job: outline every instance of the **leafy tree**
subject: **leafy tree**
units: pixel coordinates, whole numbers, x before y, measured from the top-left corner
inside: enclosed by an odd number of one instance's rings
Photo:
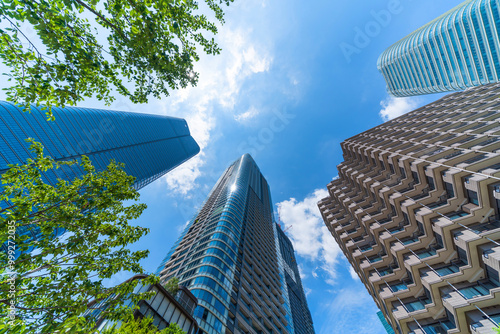
[[[165,289],[173,296],[175,296],[177,293],[179,289],[179,279],[175,277],[173,277],[164,285]]]
[[[103,315],[111,319],[130,319],[133,309],[123,305],[124,299],[130,298],[135,302],[149,297],[151,293],[131,295],[138,281],[134,280],[111,288],[103,286],[103,280],[121,271],[144,272],[138,261],[147,256],[148,251],[130,251],[127,246],[149,232],[146,228],[128,225],[128,221],[137,218],[147,206],[135,203],[125,207],[122,201],[138,201],[139,195],[132,186],[134,179],[123,171],[122,165],[112,162],[103,172],[97,172],[87,157],[82,157],[81,161],[57,162],[44,155],[42,145],[33,141],[31,147],[36,157],[21,165],[12,165],[2,176],[1,182],[0,207],[0,239],[19,252],[16,259],[13,254],[0,251],[0,330],[15,333],[52,333],[62,328],[65,322],[73,322],[82,328],[82,333],[90,333],[93,324],[82,320],[81,316],[87,309],[88,303],[93,300],[102,300],[111,296]],[[51,173],[55,168],[81,168],[84,172],[82,176],[71,181],[59,180],[56,185],[47,184],[43,175]],[[10,324],[7,316],[11,302],[16,306],[16,320]],[[157,276],[150,276],[141,281],[145,284],[158,282]],[[58,236],[53,232],[62,227],[67,233]],[[10,236],[11,226],[15,226],[15,243]],[[37,233],[37,238],[29,237],[28,232]]]
[[[496,333],[500,334],[500,327],[496,327],[498,328],[494,328],[494,329],[496,332]]]
[[[84,98],[94,96],[109,104],[115,99],[112,94],[113,89],[126,96],[134,103],[145,103],[150,95],[159,98],[164,94],[168,96],[170,90],[197,84],[198,74],[193,71],[193,62],[200,60],[196,47],[201,46],[206,54],[217,54],[221,51],[211,35],[217,34],[216,22],[224,23],[223,4],[228,5],[234,0],[204,0],[208,12],[214,14],[215,20],[211,21],[200,13],[198,2],[194,0],[2,0],[0,4],[0,21],[9,27],[0,30],[0,59],[11,68],[9,79],[13,85],[7,89],[8,100],[25,105],[32,103],[49,106],[48,116],[52,117],[50,106],[73,105]],[[27,26],[32,28],[38,37],[25,31]],[[85,16],[95,19],[94,27]]]
[[[119,328],[113,328],[102,331],[101,334],[186,334],[176,323],[172,323],[166,328],[162,330],[158,330],[153,324],[153,318],[144,318],[140,319],[135,319],[122,324]]]

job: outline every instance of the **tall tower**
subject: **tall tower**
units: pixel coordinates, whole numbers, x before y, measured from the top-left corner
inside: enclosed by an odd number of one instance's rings
[[[60,108],[53,106],[52,110],[56,121],[47,121],[43,112],[40,108],[32,106],[30,111],[25,112],[19,107],[7,102],[0,101],[0,175],[8,169],[8,164],[21,164],[33,155],[25,138],[31,138],[43,144],[45,153],[57,161],[78,159],[83,155],[88,156],[98,172],[107,167],[112,159],[125,164],[125,171],[136,178],[134,187],[139,190],[198,153],[200,148],[191,136],[185,120],[171,117],[125,112],[72,107]],[[48,183],[55,185],[58,179],[71,180],[83,174],[83,170],[77,164],[47,171],[44,175]],[[35,239],[40,237],[39,229],[25,226],[17,228],[17,233],[28,235]],[[2,243],[1,250],[5,250],[8,244]],[[6,207],[7,203],[0,203],[0,207]],[[65,229],[59,229],[58,234],[63,233]]]
[[[180,284],[187,287],[198,299],[198,306],[194,312],[194,316],[203,332],[211,334],[226,333],[314,333],[292,248],[290,242],[274,221],[270,190],[266,180],[250,155],[245,154],[229,166],[213,188],[202,208],[190,222],[157,271],[163,283],[175,276],[180,279]]]
[[[342,145],[345,160],[338,167],[339,177],[327,185],[329,195],[318,203],[324,222],[387,320],[396,333],[459,333],[494,334],[493,327],[500,325],[500,113],[499,104],[500,84],[492,84],[449,95],[435,102],[345,140]]]
[[[378,68],[385,78],[389,93],[399,97],[460,90],[471,87],[500,81],[500,2],[496,0],[468,0],[415,31],[388,48],[380,55],[378,62]]]
[[[29,137],[44,144],[45,154],[49,155],[57,161],[75,159],[87,154],[98,171],[104,170],[112,159],[125,164],[125,172],[137,178],[134,185],[137,190],[147,185],[198,153],[200,148],[191,136],[185,120],[177,118],[155,115],[94,109],[70,107],[63,108],[53,107],[52,111],[56,121],[47,122],[43,110],[32,105],[30,112],[23,112],[21,108],[10,103],[0,101],[0,174],[6,171],[8,164],[16,164],[24,162],[32,154],[29,150],[30,144],[24,141]],[[55,185],[58,178],[70,180],[84,172],[77,166],[63,168],[46,173],[47,181]]]

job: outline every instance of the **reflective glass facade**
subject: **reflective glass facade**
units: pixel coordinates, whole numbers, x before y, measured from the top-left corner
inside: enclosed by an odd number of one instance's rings
[[[294,333],[314,334],[312,318],[307,303],[306,297],[302,285],[300,275],[297,264],[292,243],[282,230],[276,226],[276,233],[278,240],[279,250],[281,254],[281,257],[279,265],[284,281],[282,288],[284,297],[287,301],[286,306],[290,306],[287,309],[287,316],[293,320]]]
[[[26,138],[31,137],[44,145],[46,155],[50,155],[56,160],[68,160],[78,158],[84,155],[89,157],[97,170],[103,170],[112,159],[125,164],[125,172],[136,177],[135,188],[139,189],[152,182],[199,152],[199,147],[190,134],[186,121],[178,118],[146,114],[71,107],[61,108],[53,107],[53,113],[56,121],[48,122],[42,110],[32,105],[31,112],[23,112],[21,108],[10,103],[0,101],[0,174],[6,171],[8,164],[16,164],[24,162],[31,154]],[[58,178],[69,180],[84,173],[78,166],[66,167],[51,171],[45,175],[49,183],[55,184]]]
[[[392,95],[400,97],[459,90],[471,87],[500,81],[500,41],[499,37],[500,25],[500,0],[468,0],[407,36],[384,51],[378,61],[378,68],[385,78],[388,90]]]
[[[203,333],[314,333],[291,244],[274,220],[269,186],[251,156],[246,154],[233,163],[220,178],[201,209],[188,225],[157,271],[164,283],[174,276],[180,278],[180,284],[186,286],[198,299],[198,306],[193,313]]]

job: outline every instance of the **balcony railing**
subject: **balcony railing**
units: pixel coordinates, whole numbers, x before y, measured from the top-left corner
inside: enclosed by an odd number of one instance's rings
[[[463,298],[467,299],[472,299],[479,296],[485,296],[490,294],[490,290],[498,288],[498,285],[488,280],[489,281],[479,282],[471,286],[464,287],[451,291],[443,296],[442,299],[445,300],[451,298],[454,292],[458,292]]]
[[[479,161],[483,159],[488,155],[483,153],[471,158],[464,161],[458,162],[455,166],[459,164],[471,164]]]
[[[461,267],[467,264],[462,261],[463,260],[458,260],[456,261],[451,263],[445,266],[435,269],[432,270],[434,272],[440,277],[446,276],[460,271],[460,267]],[[422,277],[426,277],[431,270],[426,271],[426,272],[422,273]]]
[[[474,232],[478,234],[483,233],[487,231],[489,231],[500,228],[500,220],[496,216],[494,217],[490,217],[488,222],[483,223],[476,225],[470,226],[469,228]]]
[[[437,323],[430,324],[426,325],[420,325],[424,332],[423,331],[424,334],[428,333],[432,333],[436,334],[441,333],[447,333],[447,331],[451,329],[456,328],[456,325],[452,322],[448,320],[444,320],[446,321],[440,321]],[[412,331],[408,333],[410,334],[414,334],[417,332],[413,331]],[[417,326],[419,325],[414,324]]]
[[[456,211],[454,212],[450,212],[442,215],[445,216],[451,220],[455,220],[468,215],[470,214],[464,211]],[[441,217],[436,217],[430,220],[433,222],[439,221],[438,220],[442,217],[440,216]]]
[[[403,304],[405,308],[408,312],[412,312],[420,310],[425,309],[425,305],[429,304],[431,303],[431,299],[424,297],[423,297],[411,302],[403,302]]]

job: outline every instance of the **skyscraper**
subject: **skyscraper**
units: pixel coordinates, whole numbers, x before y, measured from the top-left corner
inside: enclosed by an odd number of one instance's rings
[[[338,178],[327,185],[329,196],[318,203],[326,225],[388,322],[397,333],[494,333],[493,328],[500,323],[500,113],[499,104],[500,84],[492,84],[449,95],[433,103],[350,138],[341,143],[345,159],[338,167]]]
[[[26,138],[30,137],[43,144],[45,149],[45,154],[49,155],[57,161],[75,159],[87,154],[97,170],[104,170],[112,159],[125,164],[125,171],[137,178],[134,185],[137,190],[147,185],[198,153],[200,148],[191,136],[185,120],[177,118],[155,115],[72,107],[61,108],[55,107],[52,110],[56,120],[48,123],[43,112],[40,108],[32,106],[30,112],[23,112],[21,108],[10,103],[0,101],[0,174],[6,171],[8,164],[17,164],[25,161],[31,154]],[[66,167],[46,173],[47,181],[54,184],[58,178],[70,180],[84,172],[77,166]]]
[[[139,190],[198,153],[200,148],[191,136],[185,120],[171,117],[125,112],[69,107],[63,108],[53,107],[52,111],[55,117],[55,121],[48,122],[41,108],[32,106],[30,112],[24,112],[21,108],[10,103],[0,101],[0,175],[8,169],[8,164],[18,164],[24,162],[34,154],[29,150],[30,144],[24,140],[28,137],[42,143],[47,154],[57,161],[78,159],[83,155],[88,156],[98,172],[104,170],[112,159],[125,164],[125,171],[136,178],[134,187]],[[55,185],[58,179],[71,180],[84,173],[80,166],[74,165],[46,171],[44,175],[50,184]],[[17,227],[17,233],[28,235],[35,239],[40,237],[40,229],[27,226]],[[2,243],[1,250],[5,250],[8,244]],[[59,234],[65,232],[62,228],[54,233]],[[6,207],[6,203],[0,203],[0,207]]]
[[[218,180],[198,214],[192,219],[157,271],[163,283],[175,276],[180,279],[180,284],[189,288],[198,300],[198,306],[195,310],[194,316],[203,332],[212,334],[221,333],[314,333],[291,243],[274,221],[270,190],[266,180],[250,155],[245,154],[233,163]]]
[[[378,68],[385,78],[389,93],[399,97],[460,90],[470,87],[498,82],[500,75],[500,4],[498,0],[468,0],[425,25],[391,46],[383,52],[378,61]]]

